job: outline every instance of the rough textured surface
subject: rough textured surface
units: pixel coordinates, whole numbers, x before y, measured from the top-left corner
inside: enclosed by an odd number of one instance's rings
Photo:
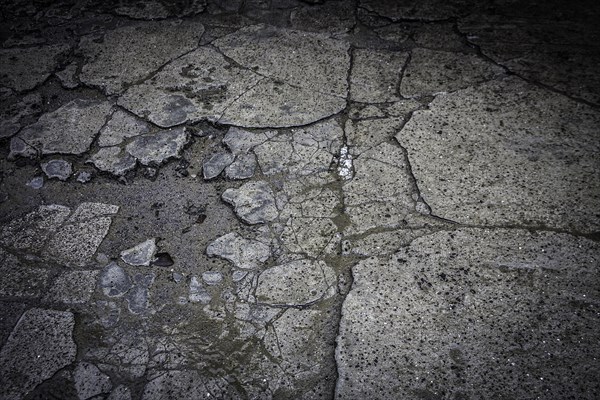
[[[590,135],[600,120],[600,113],[594,109],[526,83],[515,77],[488,83],[477,89],[469,89],[435,99],[429,110],[417,112],[397,137],[399,142],[406,147],[417,182],[423,197],[435,215],[455,221],[469,224],[545,226],[589,232],[599,231],[600,223],[598,196],[600,185],[597,172],[600,166],[597,156],[600,149],[594,135]],[[423,151],[423,142],[428,150]]]
[[[600,224],[599,103],[600,1],[431,0],[169,0],[49,1],[3,0],[0,9],[0,398],[115,400],[175,399],[416,399],[599,399],[598,281]]]
[[[72,313],[34,308],[25,312],[18,323],[0,352],[1,365],[0,369],[1,393],[4,399],[17,399],[21,398],[44,380],[49,378],[56,372],[75,360],[76,346],[72,338],[72,333],[74,325],[74,317]]]
[[[380,399],[466,396],[492,398],[504,396],[515,398],[551,395],[560,398],[592,398],[600,389],[597,381],[598,365],[595,359],[598,345],[598,333],[594,327],[597,319],[599,249],[598,243],[568,235],[544,232],[534,233],[518,230],[460,229],[454,232],[440,232],[413,241],[408,247],[389,258],[370,258],[353,267],[354,285],[344,304],[336,357],[340,373],[336,393],[337,399],[353,399],[374,396]]]

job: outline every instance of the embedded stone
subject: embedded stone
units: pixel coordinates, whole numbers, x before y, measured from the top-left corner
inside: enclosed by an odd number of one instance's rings
[[[218,153],[215,154],[203,163],[203,176],[205,180],[216,178],[220,173],[234,161],[235,157],[232,153]]]
[[[188,142],[189,136],[184,126],[170,130],[165,130],[152,134],[143,135],[135,137],[132,141],[126,148],[127,152],[137,159],[142,164],[148,166],[157,166],[172,158],[178,158],[185,145]]]
[[[57,178],[62,181],[66,181],[72,174],[72,164],[64,160],[58,159],[54,160],[51,160],[46,163],[41,163],[41,168],[48,178]]]
[[[278,215],[273,192],[268,184],[263,181],[256,182],[247,182],[238,189],[228,189],[223,193],[222,198],[224,201],[234,206],[234,210],[237,216],[245,222],[249,224],[258,224],[267,222],[276,219]]]
[[[149,266],[153,260],[157,250],[156,242],[155,238],[151,238],[129,249],[122,251],[120,254],[121,259],[128,264],[135,266]]]
[[[225,173],[227,178],[232,179],[241,180],[251,178],[254,174],[257,166],[256,157],[252,154],[239,154],[235,159],[235,161],[225,168]]]
[[[236,268],[245,269],[256,269],[269,258],[271,254],[270,247],[261,242],[244,238],[237,233],[232,232],[218,238],[207,246],[206,252],[208,256],[216,256],[229,260]]]
[[[123,296],[133,285],[128,275],[123,268],[114,262],[112,262],[105,267],[104,267],[100,274],[99,284],[105,296],[114,297]]]
[[[104,147],[106,148],[101,148],[94,154],[91,157],[87,162],[93,164],[98,170],[110,173],[117,176],[122,176],[129,171],[134,169],[136,165],[136,159],[125,151],[118,147]]]

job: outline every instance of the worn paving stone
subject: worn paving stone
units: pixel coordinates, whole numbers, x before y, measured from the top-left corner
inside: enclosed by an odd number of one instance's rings
[[[121,259],[125,262],[130,265],[137,266],[149,266],[154,259],[154,257],[157,251],[156,240],[155,238],[151,238],[129,249],[123,250],[120,254]]]
[[[400,86],[400,91],[403,97],[412,97],[453,91],[475,85],[502,75],[504,71],[502,68],[484,60],[475,54],[456,53],[423,49],[414,49],[411,54],[411,58]]]
[[[61,302],[67,304],[85,304],[91,299],[96,283],[96,279],[98,275],[98,271],[66,271],[57,278],[53,283],[48,292],[43,300],[51,302]]]
[[[452,232],[440,232],[414,240],[408,247],[390,258],[372,257],[353,267],[354,284],[344,303],[336,353],[339,375],[336,399],[370,398],[477,397],[492,398],[502,396],[517,398],[535,396],[590,398],[600,390],[595,376],[599,367],[594,357],[598,350],[598,332],[594,327],[598,319],[595,304],[598,300],[598,268],[600,264],[598,243],[565,234],[516,230],[492,230],[463,228]]]
[[[99,149],[96,153],[93,154],[87,162],[93,164],[98,170],[110,173],[117,176],[122,176],[135,168],[137,162],[135,157],[117,146],[113,147],[107,147]]]
[[[204,31],[203,25],[199,23],[187,22],[174,23],[169,21],[160,21],[121,27],[107,32],[102,36],[92,35],[83,37],[79,45],[79,50],[86,60],[80,74],[80,80],[89,85],[97,86],[109,94],[120,93],[130,85],[146,78],[165,63],[192,50],[197,46]]]
[[[408,58],[408,53],[404,52],[395,52],[383,50],[357,49],[353,51],[353,65],[350,77],[350,99],[354,101],[372,103],[399,101],[398,85],[403,68]]]
[[[112,106],[109,102],[77,99],[66,104],[55,111],[42,115],[37,122],[22,129],[13,140],[20,139],[43,155],[60,153],[71,154],[81,154],[87,152],[95,137],[104,124]],[[14,155],[20,155],[29,156],[26,151],[10,151]],[[70,140],[65,140],[66,136]]]
[[[284,264],[275,266],[264,271],[260,274],[256,291],[257,302],[272,305],[304,306],[332,296],[336,293],[337,280],[334,270],[322,261],[299,260]]]
[[[62,181],[66,181],[73,173],[72,164],[64,160],[60,159],[55,159],[41,164],[41,168],[48,178],[57,178]]]
[[[74,322],[73,313],[64,311],[45,310],[38,308],[32,308],[23,314],[7,341],[0,351],[0,395],[6,399],[20,399],[42,382],[50,377],[55,373],[75,360],[76,346],[72,337]]]
[[[207,246],[206,252],[208,256],[217,256],[228,260],[237,268],[248,270],[256,269],[271,256],[270,247],[260,241],[247,239],[235,232],[231,232],[216,239]]]
[[[69,50],[69,46],[61,44],[57,45],[23,48],[0,49],[0,85],[7,87],[20,92],[32,89],[46,80],[58,65],[57,58]]]
[[[237,216],[245,222],[249,224],[259,224],[274,220],[278,215],[274,194],[267,182],[263,181],[247,182],[238,189],[228,189],[223,193],[222,198],[224,201],[232,205]]]
[[[23,263],[15,256],[0,248],[0,272],[3,278],[0,287],[0,296],[23,298],[37,298],[41,297],[49,285],[50,271],[40,268],[30,266]]]
[[[112,115],[110,119],[101,130],[98,139],[98,145],[102,147],[115,146],[120,145],[125,140],[129,138],[149,133],[150,127],[147,123],[121,110],[117,110]]]
[[[183,148],[189,139],[189,135],[184,127],[160,131],[156,133],[138,136],[133,139],[126,147],[127,152],[137,159],[141,164],[149,166],[157,166],[172,158],[178,158]]]
[[[544,226],[588,232],[597,231],[600,224],[598,196],[600,185],[596,172],[600,166],[597,159],[598,143],[590,133],[595,132],[600,116],[594,109],[511,77],[436,98],[427,111],[417,111],[396,138],[406,149],[422,196],[435,215],[466,224]]]

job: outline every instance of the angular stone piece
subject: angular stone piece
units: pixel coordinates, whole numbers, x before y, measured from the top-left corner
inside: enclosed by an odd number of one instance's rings
[[[225,173],[227,178],[240,180],[247,179],[253,176],[257,165],[256,158],[253,154],[240,154],[236,157],[235,161],[225,168]]]
[[[99,284],[105,296],[114,297],[123,296],[133,285],[128,275],[116,262],[112,262],[102,269],[100,276]]]
[[[235,267],[242,269],[256,269],[270,257],[271,253],[269,246],[259,241],[246,239],[237,233],[232,232],[218,238],[207,246],[206,252],[208,256],[217,256],[228,260],[233,263]]]
[[[55,111],[42,115],[37,122],[22,129],[13,140],[20,139],[43,155],[61,153],[78,155],[87,152],[95,137],[104,124],[112,106],[106,101],[85,100],[77,99],[66,104]]]
[[[352,268],[353,285],[343,304],[336,356],[339,376],[336,393],[336,399],[362,399],[435,398],[444,391],[446,398],[509,398],[544,397],[549,393],[558,398],[585,398],[598,387],[597,378],[600,335],[594,322],[598,320],[600,244],[584,238],[550,232],[532,232],[514,229],[463,229],[439,232],[413,240],[408,247],[391,257],[373,257],[360,262]]]
[[[57,178],[62,181],[66,181],[72,174],[73,170],[72,168],[72,164],[64,160],[58,159],[54,160],[51,160],[46,163],[41,163],[41,168],[48,178]]]
[[[265,142],[277,134],[277,131],[271,131],[256,133],[236,127],[230,127],[225,135],[222,142],[227,145],[227,146],[233,154],[237,155],[248,152],[255,147]]]
[[[32,89],[47,79],[57,66],[57,57],[69,50],[69,46],[62,45],[22,48],[0,49],[0,85],[9,87],[19,92]]]
[[[483,225],[542,226],[586,232],[597,232],[600,228],[600,179],[598,175],[600,147],[597,138],[597,128],[600,123],[600,113],[592,108],[525,82],[514,76],[447,95],[438,96],[430,105],[429,110],[417,111],[401,132],[396,136],[400,144],[406,148],[423,200],[430,206],[434,215],[465,224]]]
[[[74,315],[70,312],[47,310],[32,308],[24,313],[15,327],[7,341],[0,351],[0,397],[9,400],[16,400],[22,398],[39,384],[52,376],[58,371],[75,360],[76,352],[76,345],[73,340]]]
[[[151,238],[129,249],[122,251],[120,254],[121,259],[128,264],[135,266],[149,266],[153,260],[157,250],[156,242],[155,238]]]
[[[80,362],[75,369],[73,377],[77,393],[80,399],[88,399],[101,394],[109,392],[112,387],[110,379],[107,375],[101,372],[95,365],[85,362]]]
[[[216,285],[222,282],[223,278],[223,274],[217,271],[207,271],[202,274],[202,278],[205,283],[210,286]]]
[[[192,50],[197,46],[204,31],[203,25],[197,22],[185,21],[178,24],[168,21],[159,21],[122,27],[106,32],[101,41],[94,35],[86,36],[81,40],[79,48],[86,58],[86,62],[83,67],[80,76],[81,81],[89,85],[98,86],[109,94],[118,93],[131,84],[147,77],[165,63]]]
[[[77,63],[71,63],[66,67],[62,70],[58,72],[55,72],[56,77],[60,80],[61,85],[65,88],[69,89],[73,89],[79,86],[79,83],[76,76],[77,70]]]
[[[278,211],[276,207],[274,195],[268,183],[261,181],[256,182],[247,182],[238,189],[228,189],[223,193],[222,198],[224,201],[234,206],[234,210],[237,216],[245,222],[249,224],[255,224],[264,223],[276,219],[278,215]]]
[[[101,171],[107,172],[117,176],[122,176],[136,167],[136,159],[125,151],[118,147],[108,147],[99,149],[95,154],[94,153],[87,162],[92,164]]]
[[[205,180],[212,179],[216,177],[228,166],[234,161],[235,157],[232,153],[218,153],[215,154],[203,163],[203,176]]]
[[[199,302],[203,304],[209,304],[212,298],[211,296],[201,283],[196,276],[192,276],[190,282],[189,289],[190,287],[189,297],[189,301],[195,303]]]
[[[153,134],[143,135],[135,137],[132,141],[126,148],[127,152],[139,160],[141,164],[149,166],[157,166],[172,158],[178,158],[183,148],[189,139],[189,135],[184,127],[181,127],[173,129],[160,131]]]
[[[304,306],[330,297],[336,293],[337,278],[334,270],[322,261],[298,260],[267,269],[260,274],[256,291],[256,298],[258,302],[273,305]]]
[[[372,103],[399,101],[398,86],[402,70],[408,58],[408,53],[404,52],[394,52],[382,50],[356,49],[353,54],[354,58],[353,65],[350,77],[350,98],[354,101]]]
[[[107,124],[101,129],[98,141],[99,146],[104,147],[120,145],[125,139],[144,134],[147,134],[150,130],[150,126],[145,122],[121,110],[117,110],[113,114]]]
[[[405,71],[400,87],[401,94],[405,97],[413,97],[453,91],[478,84],[504,74],[504,70],[500,67],[484,60],[476,54],[468,54],[422,49],[417,48],[412,51],[412,56],[409,64]]]

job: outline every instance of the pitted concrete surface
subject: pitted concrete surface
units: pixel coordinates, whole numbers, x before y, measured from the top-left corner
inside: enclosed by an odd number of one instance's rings
[[[88,1],[34,2],[10,0],[0,4],[0,399],[152,400],[157,399],[600,399],[600,122],[600,8],[594,1],[448,1],[294,0]]]

